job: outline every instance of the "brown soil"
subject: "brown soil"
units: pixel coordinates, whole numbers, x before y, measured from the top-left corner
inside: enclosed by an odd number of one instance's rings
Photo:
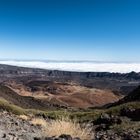
[[[114,94],[111,90],[107,90],[84,87],[84,86],[77,85],[73,83],[61,83],[45,81],[32,81],[22,84],[18,84],[14,82],[8,84],[9,88],[13,89],[12,90],[25,98],[24,96],[29,96],[34,97],[33,99],[39,101],[37,100],[44,102],[42,103],[48,102],[51,104],[55,104],[67,106],[80,108],[95,107],[102,106],[106,104],[111,103],[118,101],[121,97],[121,96]]]

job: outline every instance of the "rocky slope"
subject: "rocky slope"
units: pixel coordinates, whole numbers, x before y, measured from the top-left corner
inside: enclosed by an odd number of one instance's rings
[[[140,86],[138,87],[134,90],[121,100],[121,102],[129,102],[136,101],[140,101]]]
[[[10,103],[26,109],[34,109],[45,110],[49,109],[48,110],[50,109],[52,110],[54,109],[61,108],[62,106],[51,103],[46,100],[41,100],[43,99],[36,98],[29,96],[22,96],[18,94],[10,88],[4,85],[0,85],[0,100],[1,98],[4,99]]]
[[[104,106],[110,107],[119,105],[131,102],[140,102],[140,86],[138,86],[138,87],[128,94],[128,95],[121,99],[117,102],[106,105]]]
[[[39,137],[40,135],[40,138],[42,133],[41,130],[39,126],[35,126],[33,125],[29,122],[15,115],[1,110],[0,113],[0,140],[34,140],[34,137]]]

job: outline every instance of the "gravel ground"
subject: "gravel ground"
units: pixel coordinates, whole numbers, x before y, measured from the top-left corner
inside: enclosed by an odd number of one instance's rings
[[[35,126],[33,125],[29,122],[19,118],[15,115],[11,114],[7,112],[0,112],[0,140],[34,140],[34,137],[41,137],[41,128],[39,126]]]

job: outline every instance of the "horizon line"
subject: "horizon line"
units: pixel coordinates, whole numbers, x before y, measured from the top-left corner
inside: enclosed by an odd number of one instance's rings
[[[62,60],[48,59],[8,59],[10,58],[2,59],[1,57],[0,61],[34,61],[49,62],[64,62],[73,63],[71,62],[76,63],[76,62],[79,63],[87,62],[91,63],[89,62],[94,63],[140,63],[140,61],[114,61],[116,60],[112,61],[106,60],[107,61],[97,60],[74,60],[70,59],[72,60],[68,59],[66,60]]]

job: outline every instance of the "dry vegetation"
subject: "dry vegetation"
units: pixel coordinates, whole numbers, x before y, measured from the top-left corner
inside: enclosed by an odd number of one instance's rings
[[[38,125],[42,127],[42,131],[44,132],[43,135],[48,137],[59,136],[63,134],[71,135],[74,138],[78,137],[82,139],[80,140],[86,140],[91,139],[92,136],[93,139],[93,135],[91,136],[91,132],[92,130],[87,125],[84,127],[81,126],[80,123],[77,122],[72,120],[67,117],[62,117],[61,119],[51,120],[50,119],[47,123],[47,121],[41,118],[34,118],[31,120],[31,124],[36,125]]]
[[[39,118],[34,118],[31,120],[31,124],[36,125],[43,126],[41,127],[46,128],[47,124],[46,120]]]
[[[82,139],[80,140],[86,140],[90,139],[92,139],[90,138],[94,136],[91,136],[91,128],[87,127],[88,126],[83,127],[79,126],[81,125],[75,121],[70,120],[72,119],[67,118],[64,118],[60,119],[54,120],[48,123],[46,129],[46,135],[51,137],[52,136],[59,136],[63,134],[71,135],[73,137],[78,137]]]
[[[18,119],[19,118],[23,120],[28,121],[30,119],[29,116],[25,115],[19,115]]]

